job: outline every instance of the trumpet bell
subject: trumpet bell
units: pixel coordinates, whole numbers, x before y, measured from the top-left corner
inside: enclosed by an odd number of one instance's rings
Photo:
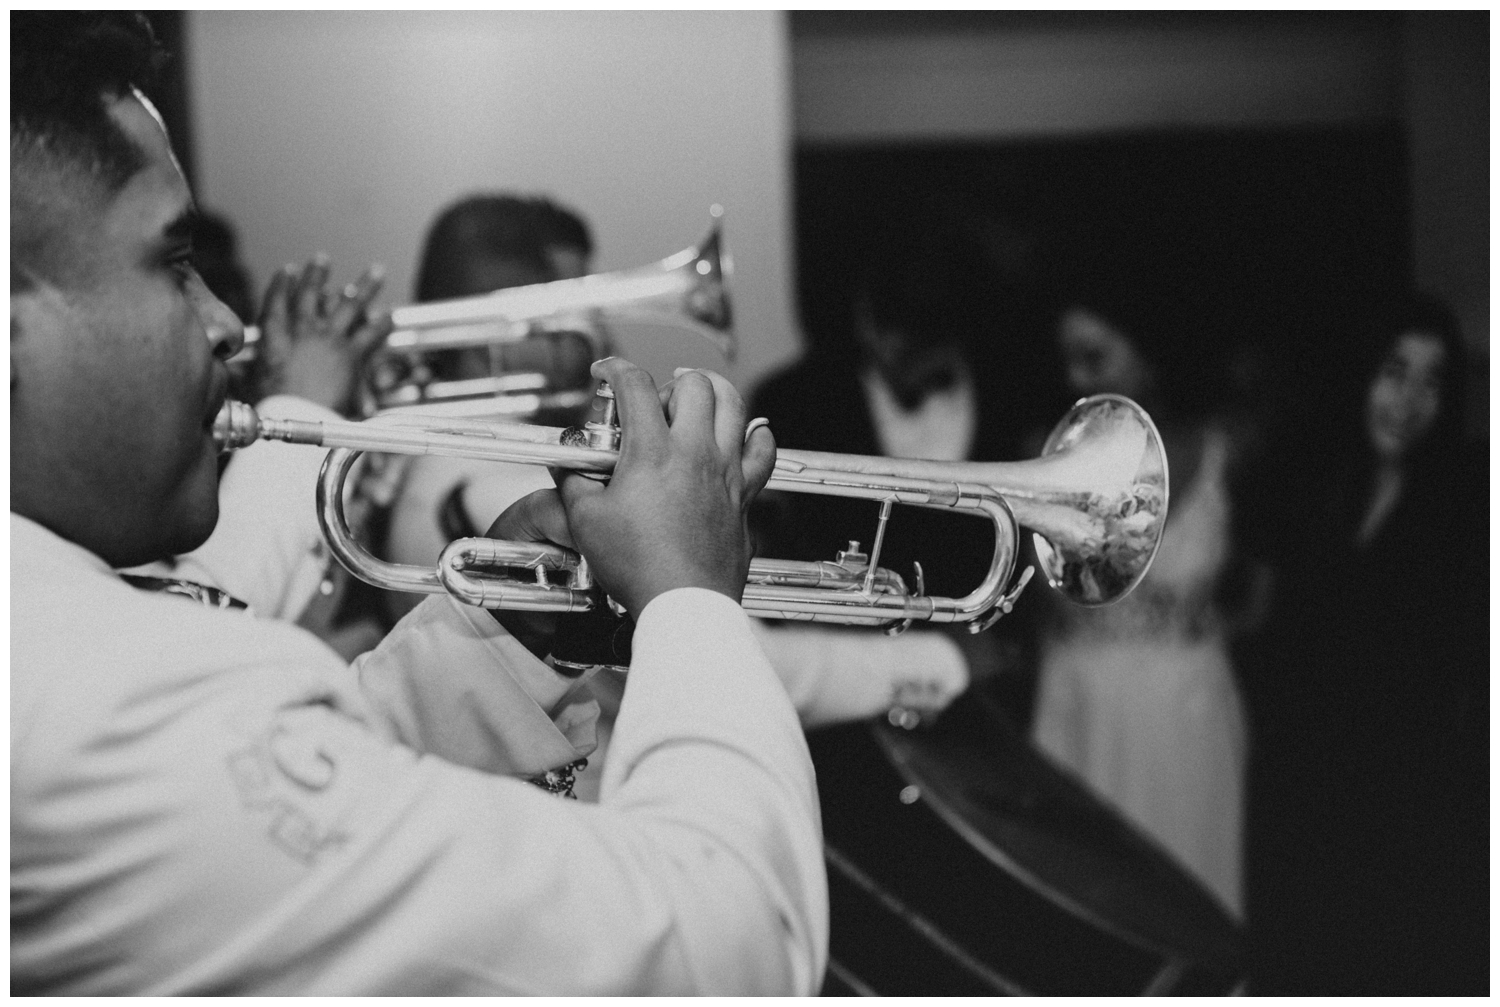
[[[1108,604],[1130,592],[1146,574],[1160,544],[1168,507],[1168,469],[1160,435],[1147,413],[1130,399],[1115,395],[1097,395],[1078,401],[1054,428],[1040,457],[1026,461],[959,463],[787,450],[778,451],[778,472],[793,466],[810,471],[837,473],[849,478],[895,477],[959,489],[965,482],[991,488],[1003,498],[1018,524],[1033,531],[1039,560],[1049,584],[1075,603],[1088,606]]]
[[[1033,541],[1041,569],[1049,584],[1077,604],[1091,607],[1106,604],[1128,594],[1146,575],[1159,548],[1166,519],[1169,490],[1167,464],[1159,432],[1150,417],[1133,402],[1121,396],[1105,395],[1079,400],[1054,428],[1034,466],[1051,491],[1026,498],[1008,496],[1022,523],[1033,529]],[[1051,537],[1036,528],[1051,530]]]

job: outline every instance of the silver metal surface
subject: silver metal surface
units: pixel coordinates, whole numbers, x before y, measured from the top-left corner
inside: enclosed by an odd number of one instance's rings
[[[791,450],[779,451],[768,489],[873,500],[881,506],[881,524],[869,557],[854,543],[833,561],[753,560],[742,601],[750,614],[773,618],[902,628],[911,621],[968,623],[976,630],[989,627],[993,610],[1008,611],[1030,571],[1006,594],[1017,559],[1020,526],[1032,528],[1043,572],[1051,585],[1077,604],[1101,605],[1125,596],[1146,574],[1160,542],[1168,507],[1168,467],[1156,427],[1140,407],[1124,397],[1103,395],[1080,400],[1055,428],[1040,458],[1015,463],[955,463]],[[603,474],[611,472],[619,454],[604,432],[407,414],[350,423],[263,419],[243,403],[227,402],[215,426],[215,436],[226,451],[264,438],[331,448],[318,484],[319,519],[332,551],[357,577],[384,589],[424,593],[448,592],[473,605],[541,611],[584,611],[602,602],[578,557],[557,547],[479,539],[452,542],[434,570],[382,561],[360,546],[343,515],[344,482],[361,451],[437,455],[539,465]],[[970,594],[954,599],[911,591],[899,575],[878,566],[884,521],[894,503],[970,513],[991,520],[997,539],[987,574]],[[553,583],[547,571],[567,576],[567,583]]]
[[[703,241],[656,262],[633,268],[499,290],[481,295],[397,307],[390,313],[394,328],[370,357],[359,380],[364,414],[371,415],[408,407],[442,406],[449,414],[531,416],[544,409],[569,408],[588,401],[591,391],[549,387],[544,374],[504,371],[499,361],[501,347],[535,337],[573,332],[587,341],[595,358],[606,355],[612,326],[640,324],[687,330],[705,338],[731,361],[736,349],[727,279],[732,267],[721,238],[720,207],[712,207],[713,226]],[[489,349],[492,358],[488,375],[455,380],[437,378],[431,365],[433,353]],[[260,351],[261,331],[248,325],[235,364],[249,363]]]

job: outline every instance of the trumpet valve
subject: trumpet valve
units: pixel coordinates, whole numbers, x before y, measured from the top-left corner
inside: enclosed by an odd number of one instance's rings
[[[572,571],[571,586],[577,591],[591,591],[596,587],[586,560],[580,556],[576,566]]]
[[[607,382],[601,381],[596,389],[593,410],[601,414],[601,419],[588,421],[583,428],[583,440],[584,446],[598,449],[619,450],[621,435],[614,393]]]
[[[835,562],[840,566],[852,569],[862,569],[869,564],[869,556],[861,550],[861,542],[851,539],[847,549],[838,551]]]

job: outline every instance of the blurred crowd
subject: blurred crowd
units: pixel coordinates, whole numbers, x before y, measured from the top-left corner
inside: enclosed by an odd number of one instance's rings
[[[1300,329],[1325,348],[1288,360],[1268,359],[1279,335],[1253,328],[1276,311],[1145,246],[1137,260],[1076,245],[1040,252],[1024,271],[1006,268],[961,220],[874,231],[871,275],[849,281],[850,332],[812,332],[809,359],[765,383],[758,401],[787,446],[971,459],[1035,457],[1048,428],[1077,397],[1111,392],[1134,399],[1154,417],[1170,464],[1171,503],[1165,534],[1152,569],[1133,594],[1113,606],[1080,609],[1039,588],[997,630],[1006,651],[970,688],[990,692],[1048,756],[1164,849],[1247,928],[1251,993],[1459,993],[1486,989],[1488,916],[1488,446],[1466,430],[1467,344],[1449,307],[1419,290],[1399,289],[1368,297],[1333,328],[1305,318]],[[985,541],[953,542],[916,532],[952,568],[985,551]],[[857,434],[865,420],[836,422],[837,411],[909,433],[902,443]],[[881,340],[868,339],[871,304],[905,302],[874,314]],[[867,409],[841,387],[861,374]],[[1323,359],[1315,374],[1291,373]],[[820,526],[801,519],[800,536]]]

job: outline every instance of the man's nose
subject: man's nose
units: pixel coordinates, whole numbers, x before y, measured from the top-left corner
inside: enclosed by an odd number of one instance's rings
[[[237,315],[215,296],[205,288],[202,292],[199,309],[214,356],[226,361],[240,351],[244,343],[244,325]]]

